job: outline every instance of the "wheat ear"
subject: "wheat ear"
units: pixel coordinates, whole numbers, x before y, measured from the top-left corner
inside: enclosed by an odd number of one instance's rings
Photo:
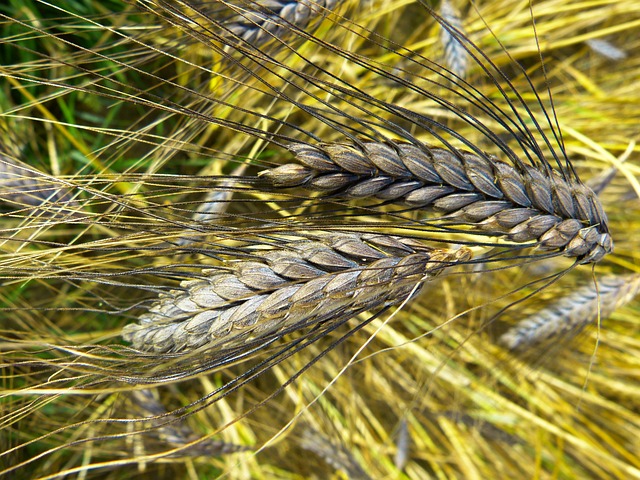
[[[605,40],[597,38],[593,38],[585,41],[585,42],[590,49],[596,53],[610,60],[617,61],[624,60],[628,56],[626,52],[617,47],[611,43]]]
[[[288,30],[293,28],[302,29],[307,28],[313,19],[324,15],[335,7],[339,0],[300,0],[296,1],[276,0],[261,0],[253,2],[247,2],[240,7],[233,8],[239,13],[223,24],[229,31],[246,42],[255,46],[261,45],[274,38],[279,38]]]
[[[411,435],[406,418],[402,418],[400,422],[396,436],[396,451],[394,457],[394,464],[397,470],[401,471],[404,470],[410,458],[411,442]]]
[[[211,190],[198,206],[192,216],[192,220],[197,223],[210,224],[224,216],[233,197],[234,193],[233,187],[236,183],[231,180],[226,180],[221,182],[220,188]],[[194,236],[194,232],[195,228],[191,231],[185,232],[185,236],[180,237],[176,239],[176,244],[182,246],[187,246],[198,241],[198,235]],[[230,173],[231,177],[243,175],[248,165],[243,164]]]
[[[606,276],[597,281],[598,289],[592,284],[581,287],[571,294],[560,299],[548,307],[523,320],[500,337],[499,341],[502,345],[511,350],[522,350],[560,335],[570,333],[574,334],[596,321],[599,313],[601,318],[607,318],[619,307],[631,301],[640,291],[640,274]]]
[[[140,317],[140,325],[126,325],[122,335],[138,349],[160,352],[184,352],[204,346],[231,347],[240,346],[250,341],[336,318],[355,315],[360,311],[400,303],[406,299],[425,278],[435,276],[448,266],[470,258],[470,252],[467,248],[456,251],[428,247],[416,241],[381,235],[366,235],[314,232],[314,240],[299,238],[291,242],[283,238],[274,248],[272,244],[259,251],[255,261],[228,262],[229,270],[205,270],[203,279],[183,281],[180,290],[174,290],[165,295],[146,313]]]
[[[299,443],[299,446],[303,449],[313,453],[325,461],[330,466],[336,470],[344,473],[348,479],[357,480],[367,480],[371,478],[349,451],[342,446],[336,444],[324,435],[316,430],[309,426],[304,426]]]
[[[72,194],[70,189],[59,186],[60,182],[0,152],[0,201],[9,204],[23,208],[36,207],[37,212],[50,216],[57,216],[63,213],[71,214],[72,201],[71,200]]]
[[[446,214],[445,219],[475,228],[485,233],[503,236],[514,242],[535,242],[538,247],[544,250],[562,249],[567,256],[578,257],[584,262],[596,262],[612,250],[613,246],[607,225],[607,219],[597,195],[583,184],[565,179],[554,171],[527,165],[519,168],[486,155],[415,144],[367,142],[360,145],[330,144],[317,145],[295,144],[288,146],[300,164],[287,164],[260,173],[273,188],[301,186],[318,191],[329,191],[340,197],[353,198],[373,197],[387,201],[400,201],[415,208],[430,207]]]
[[[466,38],[460,14],[458,10],[450,0],[442,0],[440,7],[440,16],[444,22],[441,26],[440,35],[440,40],[444,49],[444,63],[448,70],[459,78],[465,78],[468,68],[468,56],[467,52],[457,36],[461,36]]]
[[[198,441],[200,437],[194,432],[180,419],[168,413],[164,406],[158,401],[151,390],[133,390],[131,394],[137,408],[142,411],[155,417],[150,421],[155,428],[147,433],[158,438],[162,442],[178,446],[187,446],[171,456],[220,456],[249,450],[248,447],[210,439]]]

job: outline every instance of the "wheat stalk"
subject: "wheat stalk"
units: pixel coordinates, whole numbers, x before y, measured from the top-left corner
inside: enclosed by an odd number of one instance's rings
[[[597,195],[585,185],[564,178],[552,170],[531,166],[514,166],[487,155],[427,146],[422,144],[376,143],[368,142],[361,145],[328,144],[316,146],[295,143],[289,147],[301,164],[288,164],[260,172],[273,188],[303,186],[312,190],[330,192],[339,197],[354,198],[376,198],[387,201],[399,201],[416,208],[432,207],[445,214],[446,220],[468,225],[485,233],[504,236],[515,242],[534,242],[542,250],[562,249],[565,255],[580,258],[582,262],[597,262],[614,248],[608,230],[607,219]]]
[[[578,333],[586,326],[592,324],[599,318],[606,319],[618,308],[628,303],[636,297],[640,291],[640,275],[613,275],[601,277],[597,281],[597,286],[593,284],[586,285],[567,295],[563,296],[544,309],[522,320],[500,337],[499,343],[511,350],[523,350],[549,340],[569,334],[574,335]]]
[[[174,290],[165,295],[140,318],[140,324],[125,326],[123,337],[138,349],[159,352],[184,352],[204,346],[220,348],[235,347],[283,332],[334,319],[340,316],[354,316],[360,311],[402,303],[414,292],[417,285],[438,274],[447,267],[469,259],[472,254],[465,248],[455,251],[433,248],[412,240],[380,235],[366,235],[314,232],[315,241],[301,238],[293,240],[284,238],[276,246],[258,245],[256,261],[242,261],[228,264],[229,273],[215,269],[203,271],[206,278],[181,282],[181,290]]]

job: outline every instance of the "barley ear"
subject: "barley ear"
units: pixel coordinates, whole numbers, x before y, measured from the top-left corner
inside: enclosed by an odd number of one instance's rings
[[[600,312],[601,319],[606,319],[618,308],[634,299],[640,291],[640,274],[607,276],[599,279],[597,290],[594,284],[585,285],[572,293],[555,301],[546,308],[529,317],[524,319],[500,337],[499,343],[510,350],[525,350],[543,342],[568,334],[575,335],[588,325],[596,321]]]

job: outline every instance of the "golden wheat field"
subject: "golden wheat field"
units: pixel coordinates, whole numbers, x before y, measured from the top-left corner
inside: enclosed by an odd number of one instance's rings
[[[640,478],[640,259],[640,93],[640,2],[636,0],[413,1],[265,0],[7,0],[0,9],[0,477],[20,479],[226,478],[235,479],[515,479]]]

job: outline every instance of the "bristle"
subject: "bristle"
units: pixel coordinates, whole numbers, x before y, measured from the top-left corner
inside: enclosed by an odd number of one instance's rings
[[[108,2],[11,2],[0,8],[0,136],[12,139],[12,155],[27,164],[0,204],[0,475],[9,478],[128,478],[137,464],[139,476],[165,478],[310,478],[335,468],[337,476],[392,478],[640,478],[636,359],[640,354],[634,305],[604,323],[593,367],[574,349],[563,349],[560,363],[547,351],[584,327],[583,318],[608,314],[613,295],[606,280],[600,287],[600,306],[593,290],[563,307],[553,334],[541,321],[531,321],[505,343],[541,336],[548,339],[529,351],[539,360],[533,376],[512,351],[490,342],[492,318],[523,317],[523,300],[557,299],[561,283],[570,287],[609,272],[637,272],[637,202],[622,203],[633,189],[637,201],[637,122],[640,97],[636,91],[639,10],[633,1],[578,2],[463,2],[299,0],[112,0]],[[585,38],[602,38],[628,55],[620,60],[586,47]],[[307,442],[290,427],[302,418],[319,437]],[[253,454],[226,456],[244,445],[255,445]],[[597,177],[613,166],[620,175]],[[228,443],[209,440],[220,432]]]

